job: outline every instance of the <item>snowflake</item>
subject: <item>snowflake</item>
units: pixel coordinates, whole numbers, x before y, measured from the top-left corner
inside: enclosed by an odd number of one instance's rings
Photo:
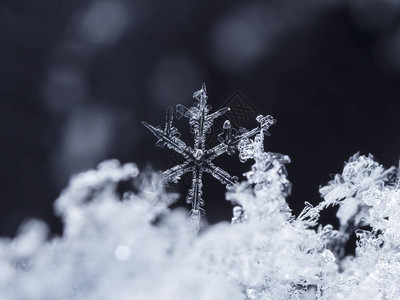
[[[228,119],[223,123],[223,132],[218,135],[219,144],[210,149],[206,149],[206,136],[210,134],[214,119],[221,116],[231,108],[224,107],[213,113],[209,114],[211,106],[206,104],[208,97],[206,91],[206,86],[204,83],[201,89],[192,95],[198,101],[196,105],[190,108],[180,104],[176,105],[176,116],[179,120],[182,116],[188,118],[194,140],[193,147],[188,146],[185,142],[180,139],[180,134],[176,128],[172,126],[173,116],[173,109],[170,105],[167,110],[166,124],[163,131],[160,126],[155,127],[145,122],[141,123],[146,127],[159,139],[156,143],[156,146],[162,147],[166,146],[179,154],[184,158],[184,162],[169,169],[163,172],[165,181],[177,183],[181,176],[190,172],[192,173],[192,184],[189,190],[185,201],[193,206],[189,214],[196,219],[205,214],[204,208],[200,208],[205,204],[202,198],[202,177],[204,172],[209,173],[223,184],[230,186],[235,184],[238,180],[238,176],[232,176],[220,167],[214,165],[212,161],[216,158],[225,153],[231,155],[237,151],[240,141],[245,141],[259,133],[270,135],[268,131],[269,127],[277,121],[269,115],[265,116],[261,115],[257,116],[258,127],[251,130],[247,130],[243,128],[233,129]],[[247,151],[246,147],[239,147],[241,161],[244,161],[247,156],[243,151]]]

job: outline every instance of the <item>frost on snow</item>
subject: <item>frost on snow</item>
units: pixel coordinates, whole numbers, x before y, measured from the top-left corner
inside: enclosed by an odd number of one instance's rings
[[[63,236],[49,238],[46,225],[38,221],[30,221],[23,226],[15,239],[0,238],[0,300],[66,300],[217,299],[347,299],[400,299],[400,180],[395,168],[385,169],[370,156],[355,155],[346,164],[342,173],[335,176],[331,182],[320,190],[324,200],[316,206],[306,203],[303,211],[297,216],[293,215],[285,199],[291,188],[284,165],[291,161],[288,156],[263,151],[264,134],[258,132],[239,141],[237,147],[241,160],[252,159],[253,165],[243,180],[228,187],[227,198],[234,206],[232,221],[209,226],[203,221],[202,230],[197,233],[192,230],[191,221],[184,209],[170,209],[171,195],[166,194],[156,175],[142,175],[134,164],[121,165],[115,160],[103,162],[98,168],[73,177],[68,186],[55,202],[55,210],[64,223]],[[319,225],[319,214],[329,206],[338,206],[339,228]],[[140,182],[139,192],[118,193],[118,184],[122,181]],[[358,236],[355,255],[345,256],[343,250],[351,234]]]
[[[250,138],[260,132],[269,135],[268,128],[276,122],[270,115],[265,117],[261,115],[256,118],[260,126],[249,131],[243,128],[238,130],[231,128],[230,120],[226,120],[223,126],[224,132],[218,136],[219,144],[211,149],[206,149],[206,135],[210,133],[214,119],[222,115],[230,109],[225,107],[209,115],[211,108],[207,103],[206,85],[204,83],[201,89],[192,95],[198,101],[197,105],[190,108],[185,107],[184,105],[178,104],[176,108],[176,115],[178,119],[184,116],[188,118],[194,140],[194,146],[190,147],[180,139],[180,134],[176,128],[172,126],[173,116],[173,109],[170,105],[167,110],[166,124],[164,131],[159,127],[155,127],[145,122],[141,122],[147,128],[159,139],[155,145],[162,147],[166,146],[181,155],[185,161],[181,164],[173,167],[163,172],[166,181],[173,182],[177,182],[185,173],[192,172],[192,185],[188,192],[186,199],[188,204],[192,204],[191,216],[195,219],[206,212],[203,210],[204,201],[202,198],[202,177],[204,172],[209,173],[227,187],[234,185],[238,178],[237,176],[232,176],[227,172],[221,168],[214,165],[212,161],[216,158],[225,153],[232,155],[237,149],[238,145],[242,140]]]

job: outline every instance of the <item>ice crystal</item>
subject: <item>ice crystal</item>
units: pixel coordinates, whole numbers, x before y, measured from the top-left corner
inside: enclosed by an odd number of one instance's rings
[[[183,116],[189,119],[194,141],[193,148],[180,139],[180,134],[176,128],[172,126],[173,116],[173,108],[168,106],[166,120],[166,124],[164,130],[159,127],[155,127],[145,122],[141,122],[158,138],[156,145],[160,147],[166,146],[176,152],[183,157],[184,162],[169,169],[163,172],[166,181],[176,183],[186,173],[192,173],[192,184],[189,190],[185,201],[193,206],[190,213],[193,218],[198,218],[206,212],[203,210],[204,202],[202,195],[202,189],[203,185],[202,180],[203,172],[208,173],[228,187],[235,184],[238,180],[238,176],[233,176],[213,163],[214,159],[225,153],[231,155],[238,149],[238,145],[242,143],[257,134],[261,133],[269,135],[268,128],[276,122],[270,115],[266,116],[259,115],[256,119],[259,124],[259,126],[249,131],[243,128],[237,130],[232,127],[229,120],[226,120],[223,125],[223,131],[218,137],[219,144],[210,149],[206,149],[206,136],[211,133],[211,128],[215,119],[221,116],[230,109],[226,107],[222,108],[215,112],[210,114],[211,106],[207,104],[208,97],[206,91],[206,86],[204,83],[201,89],[195,92],[193,96],[197,101],[196,105],[188,108],[180,104],[176,105],[176,117],[179,119]],[[246,159],[248,150],[245,146],[239,146],[241,162]]]
[[[250,171],[244,174],[247,179],[239,185],[231,188],[227,199],[234,200],[244,191],[247,195],[250,190],[254,191],[258,201],[247,196],[238,201],[243,207],[240,209],[235,207],[233,222],[237,222],[239,218],[244,219],[248,219],[248,214],[261,216],[266,214],[270,208],[282,208],[280,204],[284,206],[286,211],[287,209],[285,198],[290,192],[291,186],[290,182],[286,179],[287,173],[284,164],[289,163],[290,159],[288,156],[276,153],[264,152],[264,134],[256,134],[253,140],[248,138],[240,140],[238,147],[240,152],[239,156],[243,162],[248,159],[253,159],[255,162]],[[272,203],[281,203],[275,207]]]
[[[325,187],[321,188],[321,194],[325,197],[320,206],[340,205],[337,215],[340,221],[338,240],[339,247],[343,247],[351,233],[355,233],[357,238],[356,253],[355,257],[345,257],[341,262],[342,272],[334,276],[320,299],[400,299],[400,261],[399,257],[400,241],[400,192],[399,185],[392,181],[395,174],[395,168],[390,168],[386,170],[370,156],[361,156],[356,153],[345,166],[342,174],[338,175]]]
[[[234,246],[243,250],[238,258],[243,259],[243,252],[249,252],[248,261],[246,265],[250,270],[248,274],[251,278],[247,278],[242,274],[239,280],[243,283],[247,299],[303,299],[308,296],[313,296],[313,286],[321,286],[320,282],[335,273],[337,268],[333,254],[325,246],[324,231],[313,231],[303,222],[296,220],[291,213],[286,201],[286,197],[290,192],[291,185],[287,178],[285,165],[291,161],[288,156],[276,153],[265,152],[263,148],[264,136],[258,133],[253,139],[242,140],[239,145],[243,159],[254,159],[254,164],[249,172],[245,173],[246,180],[228,190],[227,199],[236,204],[232,221],[237,234],[246,233],[248,237],[245,244]],[[321,270],[328,271],[321,274]]]

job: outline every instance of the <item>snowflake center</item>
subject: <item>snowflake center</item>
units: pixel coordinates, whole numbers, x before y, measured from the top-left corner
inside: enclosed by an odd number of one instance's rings
[[[194,158],[198,161],[202,159],[200,158],[203,158],[204,153],[201,149],[197,149],[194,154]]]

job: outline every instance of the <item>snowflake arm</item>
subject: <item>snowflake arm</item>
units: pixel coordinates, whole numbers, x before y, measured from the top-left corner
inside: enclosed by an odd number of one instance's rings
[[[263,133],[265,135],[269,136],[271,135],[269,131],[268,132],[269,127],[276,123],[276,120],[270,115],[265,116],[261,115],[257,116],[256,121],[260,124],[256,127],[249,131],[244,131],[240,134],[236,135],[232,140],[231,144],[237,145],[241,140],[251,138],[257,134],[259,133]]]
[[[212,127],[213,122],[207,119],[208,113],[212,106],[206,105],[208,97],[206,93],[206,87],[203,83],[201,90],[194,93],[193,97],[198,100],[198,104],[196,107],[192,107],[193,115],[190,119],[189,122],[192,127],[194,135],[195,151],[196,158],[198,161],[199,150],[201,150],[201,155],[205,148],[205,144],[206,134],[210,133],[211,125]]]
[[[227,172],[221,168],[214,165],[213,163],[209,162],[205,169],[206,172],[211,174],[212,176],[218,180],[223,184],[227,185],[233,185],[237,182],[238,178],[237,176],[232,176]]]
[[[181,164],[175,166],[163,172],[164,177],[166,181],[177,183],[181,176],[189,172],[193,171],[194,167],[189,164],[193,161],[189,158],[188,160]]]
[[[192,208],[190,212],[190,215],[195,218],[200,217],[200,216],[205,214],[205,210],[200,207],[204,205],[204,202],[202,198],[202,185],[203,187],[202,181],[203,169],[201,168],[196,168],[193,171],[192,186],[189,190],[186,199],[187,204],[192,204]]]
[[[167,146],[168,148],[173,150],[181,155],[187,159],[191,156],[191,149],[179,138],[180,134],[176,128],[172,127],[172,115],[170,114],[172,107],[167,108],[167,118],[166,125],[164,131],[159,127],[155,127],[151,125],[146,122],[142,121],[142,124],[147,128],[159,139],[156,143],[156,146],[161,147]]]
[[[276,120],[271,117],[273,116],[267,115],[268,116],[259,115],[256,119],[259,124],[259,126],[252,129],[253,130],[248,131],[242,128],[237,131],[231,127],[230,121],[226,120],[223,126],[224,132],[220,134],[218,138],[221,143],[206,152],[207,155],[209,155],[207,159],[210,161],[225,153],[231,154],[235,152],[238,147],[239,143],[244,140],[251,138],[257,134],[261,132],[266,135],[270,137],[269,127],[276,123]]]

